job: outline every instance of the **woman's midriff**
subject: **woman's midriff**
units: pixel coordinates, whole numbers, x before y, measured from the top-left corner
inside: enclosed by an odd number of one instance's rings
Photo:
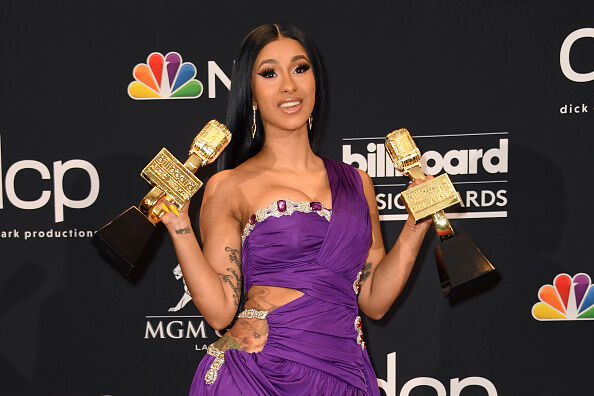
[[[266,319],[248,318],[240,318],[235,323],[219,340],[215,342],[215,346],[222,351],[229,349],[237,349],[252,353],[262,351],[268,337],[268,324]],[[303,292],[293,289],[278,287],[253,285],[248,292],[248,298],[245,304],[245,309],[252,309],[270,312],[302,296]]]

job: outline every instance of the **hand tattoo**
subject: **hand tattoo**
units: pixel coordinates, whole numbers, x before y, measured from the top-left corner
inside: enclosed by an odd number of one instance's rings
[[[232,328],[229,329],[220,339],[215,342],[215,346],[221,350],[234,349],[244,350],[250,353],[261,351],[267,341],[269,328],[266,319],[239,319]]]
[[[241,347],[238,342],[227,334],[224,334],[215,344],[220,350],[235,349],[241,349]]]

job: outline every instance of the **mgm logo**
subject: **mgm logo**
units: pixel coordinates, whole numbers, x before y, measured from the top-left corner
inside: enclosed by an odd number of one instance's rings
[[[204,319],[201,315],[183,315],[179,314],[192,300],[179,264],[171,271],[175,280],[179,281],[183,287],[181,296],[175,305],[167,309],[170,314],[156,315],[147,315],[144,330],[144,339],[149,340],[192,340],[196,341],[201,340],[201,344],[195,344],[195,350],[206,350],[207,345],[205,339],[219,337],[222,335],[208,326]]]

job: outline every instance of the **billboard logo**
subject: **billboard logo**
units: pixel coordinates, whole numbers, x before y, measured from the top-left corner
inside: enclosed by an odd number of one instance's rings
[[[499,139],[498,147],[482,150],[484,149],[449,150],[443,155],[436,151],[432,150],[423,153],[420,160],[423,171],[431,175],[436,175],[443,171],[451,175],[467,174],[476,174],[483,170],[487,173],[493,174],[498,173],[507,173],[508,139]],[[357,153],[351,153],[352,145],[343,143],[343,162],[352,165],[356,162],[359,169],[366,171],[371,178],[401,176],[403,174],[396,170],[383,144],[377,144],[372,142],[366,145],[367,157]]]
[[[454,212],[448,212],[449,218],[495,218],[507,217],[508,191],[507,186],[509,138],[508,131],[507,132],[461,133],[438,135],[413,136],[420,145],[421,151],[420,165],[425,174],[436,175],[444,172],[448,173],[461,197],[461,206]],[[375,189],[380,221],[404,221],[408,216],[401,198],[401,191],[405,189],[409,180],[395,169],[385,147],[384,137],[355,137],[342,139],[342,161],[367,172],[373,181]],[[433,150],[423,150],[423,146],[433,148]]]
[[[194,78],[196,75],[196,68],[191,62],[182,62],[182,58],[180,54],[176,52],[170,52],[164,56],[158,52],[153,52],[147,58],[147,63],[140,63],[135,66],[133,70],[133,75],[136,81],[131,82],[128,87],[128,95],[132,98],[138,100],[165,99],[192,99],[197,98],[203,94],[203,86],[201,82]]]
[[[563,74],[570,80],[576,82],[588,82],[594,80],[594,70],[588,73],[577,73],[572,67],[570,61],[570,54],[573,44],[578,40],[584,38],[590,38],[594,39],[594,28],[582,28],[570,33],[563,42],[560,51],[560,64]]]
[[[563,273],[558,275],[554,278],[553,285],[548,284],[541,287],[538,292],[539,302],[534,305],[532,309],[532,315],[536,320],[543,321],[574,320],[590,320],[594,319],[594,292],[589,275],[582,273],[578,273],[572,278],[567,274]]]

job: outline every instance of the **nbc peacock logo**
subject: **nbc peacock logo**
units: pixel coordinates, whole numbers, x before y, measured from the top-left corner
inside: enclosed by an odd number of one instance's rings
[[[173,99],[192,99],[200,97],[203,91],[203,86],[201,82],[194,78],[196,75],[196,67],[191,62],[182,62],[182,58],[180,54],[176,52],[170,52],[165,56],[158,52],[152,52],[147,58],[147,62],[137,64],[133,70],[133,77],[136,79],[128,85],[128,95],[132,98],[136,100]]]
[[[540,288],[538,294],[540,301],[533,306],[532,311],[532,315],[536,320],[543,321],[576,320],[594,320],[594,288],[591,282],[590,276],[584,273],[579,273],[571,277],[567,274],[561,273],[554,278],[553,285],[546,284]]]

